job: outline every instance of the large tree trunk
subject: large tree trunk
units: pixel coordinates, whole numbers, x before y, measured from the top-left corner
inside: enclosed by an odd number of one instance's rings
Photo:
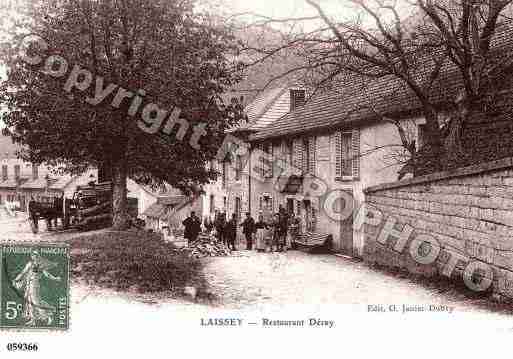
[[[456,167],[462,164],[463,158],[464,156],[462,142],[462,132],[464,124],[469,116],[471,103],[470,99],[464,98],[457,103],[457,109],[454,113],[450,121],[448,131],[447,137],[445,141],[445,145],[448,156],[449,167]]]
[[[127,199],[127,164],[124,155],[123,158],[118,160],[112,167],[112,179],[113,191],[112,195],[113,201],[112,205],[113,219],[113,229],[118,230],[124,230],[128,228]]]
[[[415,175],[421,175],[441,171],[443,167],[444,150],[438,120],[438,113],[430,106],[424,105],[424,113],[426,121],[426,144],[417,154],[415,161]]]

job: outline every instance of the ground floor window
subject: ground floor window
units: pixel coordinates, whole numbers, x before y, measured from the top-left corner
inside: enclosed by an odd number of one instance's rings
[[[214,195],[210,195],[209,200],[209,213],[212,214],[214,213],[215,209],[215,205],[214,201],[215,201]]]
[[[239,223],[241,219],[241,199],[240,197],[236,197],[235,200],[235,209],[234,213],[236,214],[236,218]]]
[[[259,203],[259,211],[263,211],[261,212],[266,216],[271,216],[273,213],[273,198],[269,196],[260,196]]]

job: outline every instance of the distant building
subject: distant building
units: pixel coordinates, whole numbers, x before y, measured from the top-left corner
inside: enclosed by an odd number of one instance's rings
[[[63,193],[63,189],[66,183],[58,177],[53,175],[48,167],[41,165],[35,165],[19,159],[9,158],[5,158],[0,161],[1,172],[0,181],[0,204],[7,202],[16,202],[18,206],[17,210],[26,211],[31,197],[38,201],[47,202],[52,201],[54,197],[58,197]]]

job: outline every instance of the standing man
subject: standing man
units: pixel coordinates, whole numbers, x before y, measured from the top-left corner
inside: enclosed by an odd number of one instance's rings
[[[247,250],[252,250],[253,240],[252,242],[253,233],[255,233],[256,232],[255,223],[254,219],[251,216],[250,212],[246,212],[246,217],[242,224],[243,232],[245,236],[246,240]]]
[[[196,216],[194,211],[192,211],[190,217],[188,217],[181,223],[183,224],[185,228],[184,232],[184,236],[187,240],[189,245],[194,242],[201,231],[201,223],[200,219]]]
[[[228,246],[229,249],[231,245],[231,250],[236,251],[235,244],[237,228],[237,223],[236,214],[234,213],[233,212],[231,220],[227,222],[225,229],[225,234]]]
[[[224,233],[226,222],[225,214],[220,212],[219,211],[215,220],[215,227],[218,239],[219,242],[223,243],[227,242],[226,241]]]
[[[37,207],[37,203],[32,195],[31,197],[28,205],[29,217],[31,221],[31,227],[32,231],[34,234],[38,232],[38,220]]]
[[[288,228],[288,222],[289,220],[288,215],[285,209],[282,205],[280,205],[279,210],[279,220],[278,241],[278,251],[282,252],[285,248],[286,251],[286,240]]]

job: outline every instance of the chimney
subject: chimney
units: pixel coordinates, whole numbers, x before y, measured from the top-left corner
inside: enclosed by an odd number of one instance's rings
[[[32,164],[32,178],[33,180],[37,180],[38,178],[38,165],[36,164]]]
[[[2,165],[2,180],[5,181],[8,179],[8,165]]]
[[[304,105],[306,100],[306,94],[305,90],[301,89],[291,89],[290,92],[290,110],[291,112],[300,107]]]

